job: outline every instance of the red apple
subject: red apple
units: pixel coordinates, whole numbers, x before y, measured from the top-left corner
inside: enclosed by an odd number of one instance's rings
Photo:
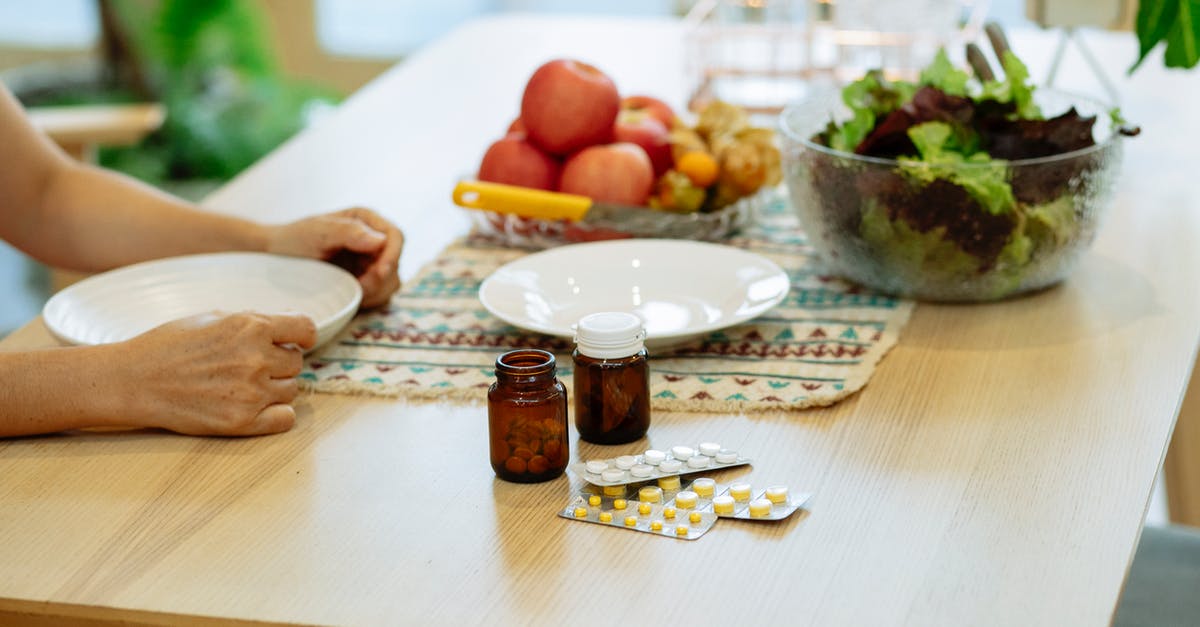
[[[622,109],[614,126],[614,139],[618,142],[629,142],[639,145],[649,157],[656,177],[672,167],[674,163],[668,128],[646,110],[638,110]]]
[[[521,132],[513,132],[492,144],[485,153],[477,175],[479,180],[553,191],[557,187],[560,170],[559,162],[539,149],[527,140]]]
[[[644,111],[662,123],[668,130],[672,128],[676,117],[672,108],[660,99],[645,95],[631,95],[621,99],[620,106],[621,110]]]
[[[588,147],[571,156],[563,166],[559,189],[563,192],[584,195],[594,200],[633,205],[644,205],[655,183],[653,167],[645,151],[639,145],[624,142]]]
[[[528,81],[523,94],[520,117],[532,142],[551,154],[565,155],[585,147],[610,141],[613,125],[618,112],[620,100],[616,86],[610,78],[593,66],[575,60],[557,59],[546,63],[537,69]]]

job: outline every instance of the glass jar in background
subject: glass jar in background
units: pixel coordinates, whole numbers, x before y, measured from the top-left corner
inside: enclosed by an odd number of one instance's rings
[[[498,478],[513,482],[526,483],[546,481],[560,476],[566,468],[569,452],[567,418],[567,396],[565,388],[556,376],[556,361],[554,355],[542,350],[520,348],[497,357],[495,370],[496,378],[488,393],[488,417],[491,464]]]
[[[645,334],[642,320],[634,314],[623,312],[601,312],[583,317],[576,326],[576,348],[573,354],[574,420],[582,440],[599,444],[619,444],[634,441],[644,436],[650,424],[649,368],[644,343]]]

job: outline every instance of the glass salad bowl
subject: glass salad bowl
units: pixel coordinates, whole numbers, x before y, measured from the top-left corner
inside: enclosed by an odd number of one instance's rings
[[[785,109],[781,116],[784,176],[794,207],[815,251],[831,273],[882,292],[931,301],[988,301],[1050,286],[1064,279],[1093,240],[1111,197],[1123,154],[1117,116],[1101,103],[1048,89],[1038,89],[1032,97],[1047,119],[1075,108],[1081,117],[1096,116],[1091,131],[1095,144],[1060,154],[1008,160],[992,158],[935,162],[865,156],[832,148],[819,141],[833,120],[845,120],[851,114],[837,91],[820,92]],[[1051,132],[1079,132],[1079,127]]]

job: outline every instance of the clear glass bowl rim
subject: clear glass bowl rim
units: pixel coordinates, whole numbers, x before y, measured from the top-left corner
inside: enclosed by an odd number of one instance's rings
[[[1051,164],[1090,155],[1108,148],[1121,140],[1124,136],[1115,128],[1110,128],[1107,138],[1090,146],[1073,151],[1040,157],[1011,160],[995,160],[979,163],[966,162],[949,165],[935,165],[922,162],[861,155],[842,151],[813,142],[810,138],[798,135],[799,131],[789,124],[789,119],[798,112],[806,112],[823,96],[836,94],[836,102],[842,103],[839,89],[813,96],[788,104],[779,115],[779,129],[787,140],[796,142],[808,149],[836,157],[891,167],[895,167],[902,163],[928,165],[941,168],[991,168],[1001,164],[1011,167],[1034,166]],[[1112,111],[1113,107],[1097,99],[1062,90],[1046,87],[1038,87],[1034,94],[1049,94],[1056,97],[1064,97],[1070,102],[1086,103],[1100,111]]]

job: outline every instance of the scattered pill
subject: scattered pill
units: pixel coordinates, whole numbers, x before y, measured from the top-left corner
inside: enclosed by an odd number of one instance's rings
[[[617,469],[609,469],[601,472],[601,479],[606,482],[615,482],[622,481],[626,475],[625,471]]]
[[[624,499],[615,499],[613,503],[613,508],[617,510],[622,510],[626,509],[627,505],[627,501]]]
[[[715,480],[708,478],[697,478],[692,484],[691,488],[699,497],[706,498],[712,497],[715,489]]]
[[[645,486],[639,489],[639,500],[648,503],[658,503],[662,501],[663,497],[663,493],[662,489],[656,486]]]
[[[598,495],[591,495],[588,499],[589,505],[595,507],[601,505],[602,501],[601,497]]]
[[[765,489],[765,496],[771,503],[778,504],[786,503],[788,499],[788,488],[785,486],[772,486]]]
[[[673,476],[662,477],[658,479],[658,486],[663,490],[678,490],[681,486],[681,481],[678,475],[671,475]]]
[[[733,497],[726,495],[721,495],[714,498],[712,502],[714,512],[718,514],[732,514],[734,510],[734,501]]]
[[[692,509],[696,507],[698,496],[696,492],[690,491],[681,491],[675,495],[675,502],[676,506],[682,509]]]
[[[676,536],[688,536],[690,531],[688,525],[680,525],[676,527]]]
[[[664,518],[669,519],[674,519],[676,515],[676,509],[669,507],[663,508],[663,514]]]
[[[711,458],[701,455],[694,455],[687,460],[688,467],[697,469],[706,468],[710,465]]]
[[[585,507],[576,507],[574,510],[574,516],[577,518],[586,518],[588,511]]]
[[[689,515],[689,521],[694,524],[698,524],[698,523],[702,522],[703,518],[700,512],[693,511]]]
[[[729,486],[729,496],[740,502],[748,500],[751,495],[751,485],[748,483],[736,483]]]
[[[606,523],[611,523],[613,519],[613,516],[611,512],[601,512],[599,515],[599,521]]]
[[[604,461],[593,460],[586,462],[586,471],[593,474],[600,474],[609,468],[608,463]]]
[[[671,448],[671,454],[674,459],[684,461],[693,456],[695,452],[693,448],[686,446],[675,446]]]
[[[772,506],[772,502],[765,498],[753,499],[749,504],[749,512],[751,517],[764,517],[770,514]]]
[[[615,464],[618,469],[628,470],[634,466],[637,462],[636,457],[629,455],[616,457]]]
[[[727,464],[736,462],[738,460],[738,456],[736,452],[728,449],[723,449],[716,454],[715,459],[718,463]]]
[[[709,442],[699,444],[699,450],[700,454],[710,457],[714,457],[720,452],[721,448],[720,444]]]
[[[664,460],[659,466],[659,470],[664,473],[678,473],[682,467],[682,462],[675,460]]]
[[[624,520],[625,526],[630,527],[636,526],[637,522],[637,518],[634,516],[627,516]]]
[[[612,497],[621,497],[626,495],[626,485],[614,485],[612,486],[604,486],[602,489],[604,495]]]
[[[649,477],[653,473],[654,467],[647,464],[637,464],[630,469],[630,473],[633,477],[644,478]]]
[[[642,456],[644,463],[653,466],[659,465],[661,463],[666,459],[666,453],[662,451],[652,449],[648,449]]]
[[[654,531],[662,531],[663,527],[663,522],[659,520],[651,521],[650,528]]]
[[[652,507],[650,503],[642,502],[638,504],[638,511],[640,515],[646,516],[650,514],[652,510]]]

